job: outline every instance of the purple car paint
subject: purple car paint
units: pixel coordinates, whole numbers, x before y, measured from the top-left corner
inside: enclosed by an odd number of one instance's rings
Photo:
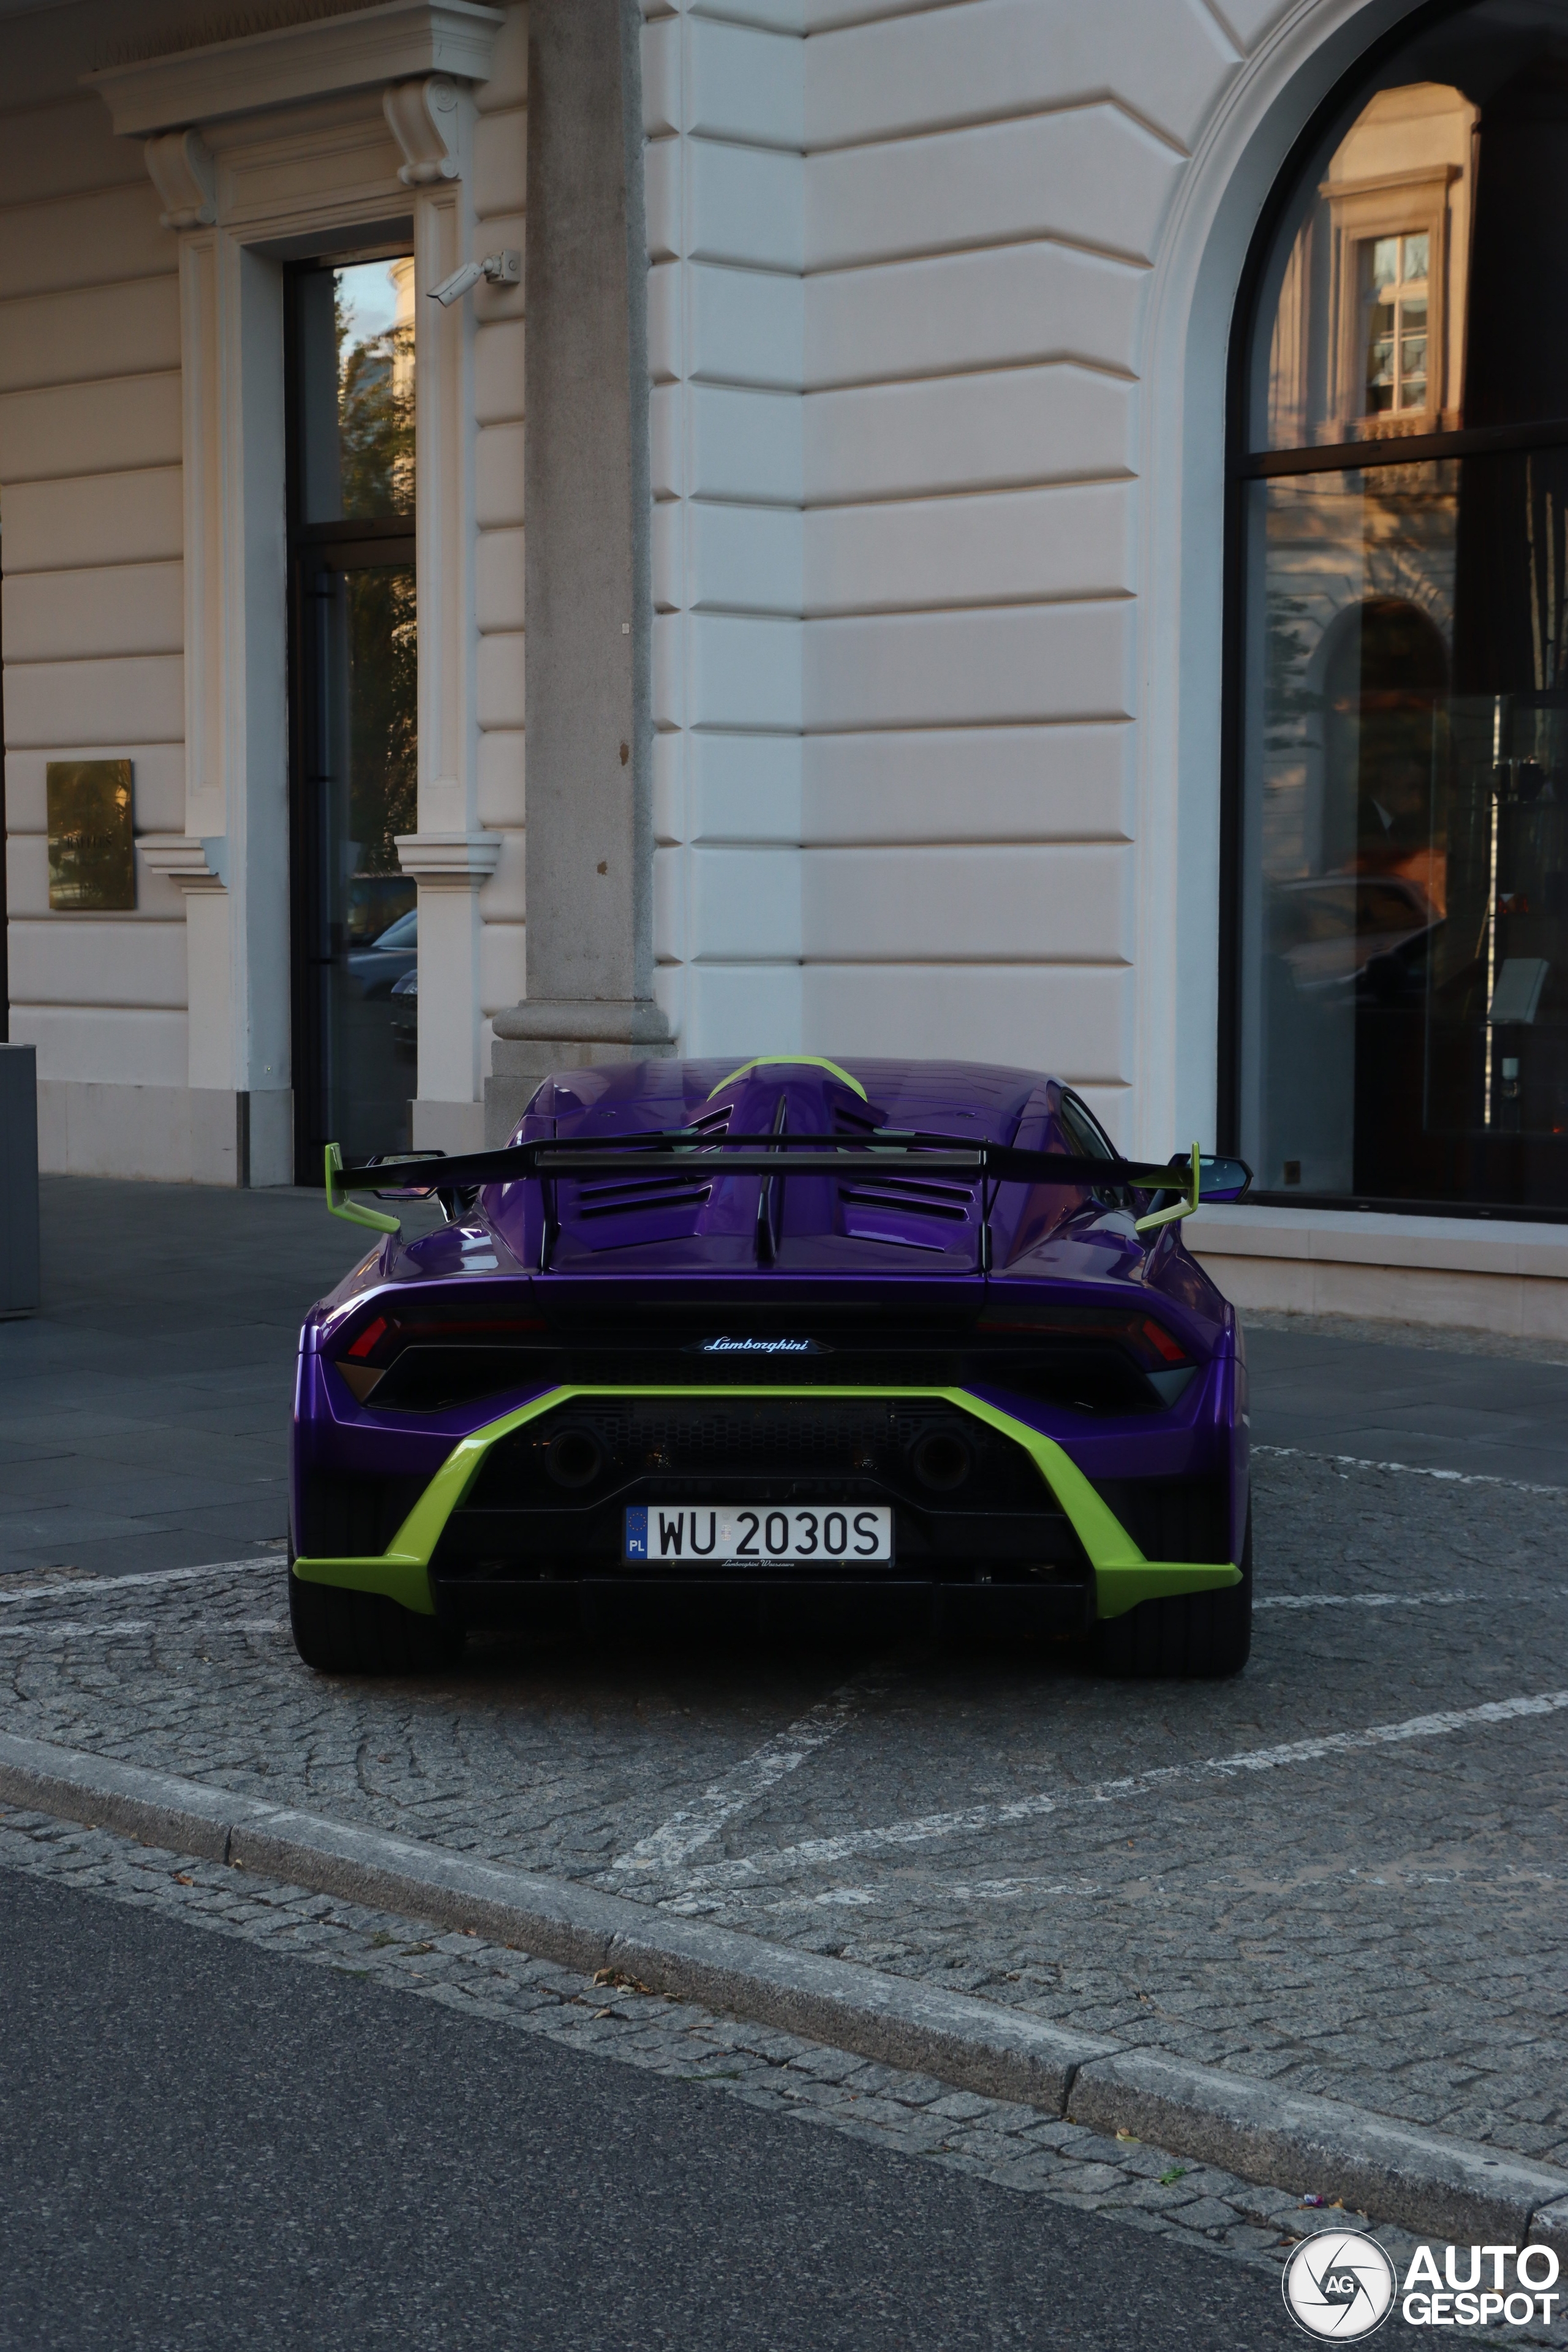
[[[457,1201],[454,1223],[411,1242],[389,1234],[308,1318],[301,1336],[291,1473],[292,1547],[303,1579],[431,1613],[442,1627],[605,1624],[642,1609],[698,1605],[765,1622],[786,1603],[821,1613],[881,1604],[924,1628],[1091,1634],[1121,1671],[1230,1672],[1245,1659],[1250,1594],[1245,1367],[1235,1313],[1185,1248],[1180,1222],[1140,1232],[1152,1196],[1131,1189],[921,1172],[921,1148],[970,1141],[1115,1160],[1089,1109],[1059,1081],[1026,1071],[952,1062],[763,1060],[737,1071],[722,1061],[647,1061],[561,1073],[539,1087],[513,1142],[683,1133],[663,1162],[493,1183]],[[724,1173],[723,1137],[837,1137],[858,1149],[830,1172]],[[884,1557],[856,1559],[839,1538],[858,1509],[878,1538]],[[687,1525],[700,1557],[647,1558],[647,1526],[675,1543]],[[714,1556],[716,1526],[749,1557]],[[826,1528],[831,1558],[808,1542]]]

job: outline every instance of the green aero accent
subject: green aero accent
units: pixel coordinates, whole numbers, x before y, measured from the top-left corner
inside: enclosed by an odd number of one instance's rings
[[[863,1100],[868,1099],[864,1087],[848,1073],[835,1062],[822,1057],[805,1055],[775,1055],[756,1057],[732,1071],[711,1089],[708,1100],[752,1070],[769,1066],[800,1066],[824,1069],[845,1083]]]
[[[1195,1141],[1192,1147],[1190,1177],[1191,1196],[1168,1208],[1144,1216],[1136,1221],[1135,1230],[1141,1233],[1150,1229],[1162,1226],[1194,1213],[1200,1205],[1200,1147]]]
[[[401,1224],[397,1218],[356,1203],[343,1192],[338,1181],[343,1164],[341,1145],[331,1141],[325,1148],[325,1186],[329,1213],[346,1221],[382,1233],[401,1234]]]
[[[435,1615],[426,1561],[399,1551],[395,1545],[379,1556],[356,1556],[333,1559],[299,1558],[293,1563],[292,1572],[303,1581],[325,1584],[338,1589],[362,1591],[389,1598],[416,1614]]]
[[[1232,1563],[1150,1562],[1089,1482],[1058,1444],[966,1391],[943,1388],[726,1384],[721,1393],[728,1396],[862,1399],[908,1398],[942,1401],[991,1425],[1026,1450],[1079,1536],[1095,1572],[1097,1617],[1118,1616],[1144,1600],[1236,1585],[1241,1571]],[[457,1443],[380,1558],[299,1559],[293,1571],[306,1580],[384,1594],[419,1613],[434,1614],[427,1568],[449,1517],[467,1494],[489,1450],[499,1440],[558,1405],[581,1398],[605,1397],[713,1398],[713,1384],[677,1386],[598,1385],[557,1387],[505,1414]]]

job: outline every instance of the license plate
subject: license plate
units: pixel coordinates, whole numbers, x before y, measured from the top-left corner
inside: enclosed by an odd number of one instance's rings
[[[625,1559],[628,1561],[763,1566],[784,1562],[813,1565],[890,1562],[894,1556],[891,1507],[742,1507],[682,1506],[627,1507],[625,1517]]]

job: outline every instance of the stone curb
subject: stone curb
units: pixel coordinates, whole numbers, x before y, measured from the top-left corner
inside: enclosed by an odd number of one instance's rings
[[[1110,2136],[1119,2129],[1250,2179],[1342,2199],[1346,2206],[1394,2221],[1419,2233],[1458,2242],[1484,2242],[1494,2231],[1501,2242],[1522,2244],[1562,2193],[1560,2170],[1325,2098],[1291,2094],[1260,2080],[1179,2061],[1150,2050],[1130,2050],[1086,2063],[1075,2077],[1068,2096],[1068,2118]]]
[[[1268,2084],[1062,2029],[1016,2011],[580,1886],[43,1742],[0,1734],[0,1801],[124,1832],[164,1849],[228,1864],[451,1929],[468,1927],[584,1974],[612,1967],[646,1986],[983,2094],[1032,2105],[1111,2136],[1118,2130],[1264,2184],[1326,2196],[1423,2234],[1459,2242],[1546,2241],[1568,2259],[1568,2172],[1407,2125],[1334,2100],[1289,2095]]]

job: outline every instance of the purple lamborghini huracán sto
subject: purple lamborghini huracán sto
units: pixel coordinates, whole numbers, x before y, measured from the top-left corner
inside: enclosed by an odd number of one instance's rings
[[[881,1614],[927,1631],[1078,1637],[1112,1674],[1228,1675],[1247,1658],[1251,1607],[1246,1370],[1237,1316],[1183,1244],[1181,1219],[1204,1199],[1237,1198],[1249,1181],[1244,1164],[1184,1155],[1162,1167],[1121,1160],[1085,1105],[1057,1079],[983,1065],[766,1057],[743,1065],[650,1060],[563,1073],[542,1084],[505,1150],[343,1166],[327,1149],[328,1206],[378,1234],[375,1248],[308,1318],[300,1339],[292,1459],[290,1612],[300,1656],[322,1671],[406,1671],[452,1655],[468,1627],[611,1627],[681,1612],[774,1626],[787,1612],[826,1625]],[[438,1197],[446,1225],[405,1242],[396,1217],[348,1196]]]

